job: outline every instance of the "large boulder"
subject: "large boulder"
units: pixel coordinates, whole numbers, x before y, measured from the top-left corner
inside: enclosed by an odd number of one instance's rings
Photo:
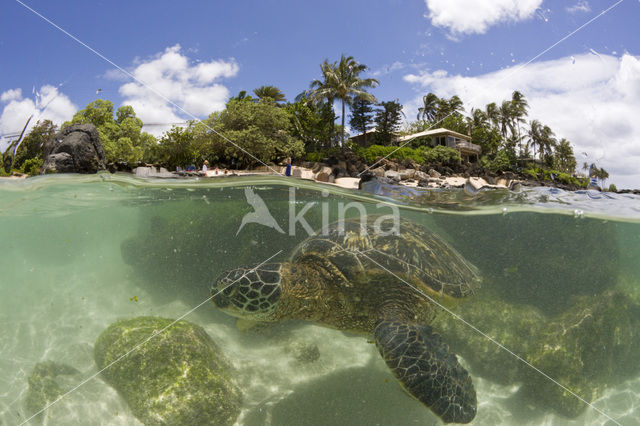
[[[43,173],[96,173],[97,171],[106,169],[106,159],[104,150],[100,142],[98,132],[95,126],[88,124],[71,125],[61,130],[55,138],[45,145],[44,150],[44,156]]]
[[[566,390],[570,389],[581,398],[590,403],[603,396],[606,390],[640,373],[640,366],[637,362],[640,356],[640,305],[619,289],[611,289],[598,296],[579,296],[572,299],[572,307],[556,316],[547,316],[540,310],[528,305],[520,305],[504,302],[494,292],[481,289],[479,294],[457,307],[455,312],[467,321],[453,321],[449,315],[442,315],[434,324],[454,351],[459,354],[469,363],[474,374],[505,385],[521,384],[518,396],[531,405],[543,409],[552,409],[558,413],[571,418],[578,416],[588,405]],[[494,342],[499,343],[522,358],[517,358]],[[470,328],[467,324],[474,324],[485,336]],[[562,388],[548,378],[550,377],[567,387]],[[493,337],[494,341],[487,339],[486,335]]]
[[[44,421],[44,409],[49,405],[53,403],[60,397],[74,387],[81,379],[81,373],[76,369],[65,364],[51,361],[44,361],[36,364],[28,378],[28,383],[29,387],[24,400],[24,407],[28,416],[37,414],[36,418],[40,421]]]
[[[98,338],[94,348],[94,357],[104,379],[118,391],[127,402],[135,416],[145,424],[204,425],[232,425],[240,412],[241,393],[231,379],[231,367],[223,358],[214,342],[200,326],[184,321],[179,321],[172,325],[173,320],[153,317],[139,317],[134,319],[118,321],[107,328]],[[136,346],[136,350],[123,357]]]

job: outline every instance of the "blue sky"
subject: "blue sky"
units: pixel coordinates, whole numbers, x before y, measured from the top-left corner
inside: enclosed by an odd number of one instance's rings
[[[465,101],[467,110],[509,97],[512,90],[520,88],[531,103],[530,118],[537,118],[573,143],[579,160],[596,161],[608,170],[619,187],[640,187],[640,52],[637,23],[640,19],[640,0],[623,0],[608,12],[531,63],[523,66],[531,59],[617,2],[596,0],[368,0],[309,2],[296,0],[228,1],[140,1],[20,0],[153,87],[196,117],[204,117],[214,110],[222,108],[228,96],[266,84],[279,86],[290,100],[307,88],[311,80],[320,77],[319,64],[326,58],[336,61],[345,52],[370,68],[369,74],[379,79],[381,85],[372,92],[381,100],[399,99],[409,119],[414,118],[421,97],[429,91],[448,97],[456,93]],[[189,117],[117,71],[113,67],[14,0],[4,0],[0,18],[0,136],[18,131],[31,110],[59,122],[71,117],[72,113],[98,97],[112,100],[118,106],[131,103],[145,122],[175,122]]]

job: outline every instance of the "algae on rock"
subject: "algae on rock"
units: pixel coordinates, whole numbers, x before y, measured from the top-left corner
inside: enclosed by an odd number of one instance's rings
[[[28,378],[28,383],[29,387],[24,402],[24,406],[26,411],[30,416],[40,412],[48,405],[52,403],[65,392],[68,391],[61,382],[64,376],[73,376],[76,378],[81,374],[78,370],[70,366],[60,363],[52,361],[45,361],[36,364]],[[36,418],[42,418],[41,412]],[[68,388],[73,387],[69,384]]]
[[[571,307],[563,313],[550,317],[531,306],[508,303],[496,297],[490,289],[457,307],[456,313],[483,332],[588,402],[592,402],[603,395],[605,390],[640,372],[640,330],[640,304],[615,287],[597,296],[578,296],[571,299]],[[462,322],[453,320],[446,314],[437,319],[436,325],[455,352],[460,353],[472,367],[472,372],[500,384],[521,384],[520,394],[533,404],[542,408],[550,408],[567,417],[576,417],[586,409],[587,405],[575,396]]]
[[[94,358],[99,369],[107,368],[102,373],[103,378],[116,389],[125,399],[136,417],[145,424],[200,425],[208,424],[223,425],[233,424],[240,412],[241,394],[231,377],[231,366],[221,355],[218,348],[202,327],[180,320],[162,332],[173,320],[153,317],[139,317],[133,319],[117,321],[100,334],[94,348]],[[123,358],[118,359],[147,338],[145,343]]]

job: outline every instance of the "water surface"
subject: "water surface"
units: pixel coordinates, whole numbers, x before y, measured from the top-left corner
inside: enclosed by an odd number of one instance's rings
[[[480,269],[485,281],[479,293],[455,309],[460,316],[525,359],[537,350],[533,330],[566,348],[562,359],[540,361],[548,375],[564,385],[566,380],[598,410],[567,398],[557,402],[553,383],[444,311],[437,325],[472,376],[478,396],[478,415],[472,424],[615,424],[636,425],[640,416],[640,379],[638,335],[640,292],[640,199],[635,196],[588,192],[572,193],[545,188],[494,192],[390,190],[376,194],[346,190],[310,182],[268,177],[226,178],[214,181],[138,180],[126,175],[52,176],[0,182],[0,240],[3,244],[0,313],[0,424],[22,424],[31,414],[23,407],[30,373],[38,362],[49,360],[73,366],[80,374],[66,379],[64,389],[71,389],[96,372],[92,349],[97,336],[117,319],[148,315],[177,319],[207,299],[215,276],[229,268],[261,262],[281,251],[274,261],[286,261],[292,250],[309,235],[300,222],[289,233],[290,212],[298,213],[312,202],[304,218],[314,230],[339,217],[341,206],[356,202],[371,214],[390,214],[394,205],[401,217],[434,230]],[[238,332],[235,320],[206,303],[184,318],[204,327],[236,369],[236,379],[245,396],[239,425],[325,424],[439,424],[438,417],[402,392],[368,338],[295,321],[261,332]],[[72,391],[31,424],[137,424],[126,403],[98,376]],[[253,211],[246,198],[246,187],[261,198],[284,232],[250,222],[238,232],[244,215]],[[301,347],[317,347],[320,357],[310,361],[297,356]],[[585,337],[588,333],[602,333],[595,342]],[[354,207],[347,214],[359,213]]]

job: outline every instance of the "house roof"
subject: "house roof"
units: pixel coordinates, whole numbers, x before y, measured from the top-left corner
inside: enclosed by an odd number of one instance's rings
[[[433,136],[441,134],[444,135],[451,135],[471,142],[471,137],[445,128],[436,128],[438,129],[433,129],[400,137],[397,141],[402,142],[412,139],[424,136]]]

